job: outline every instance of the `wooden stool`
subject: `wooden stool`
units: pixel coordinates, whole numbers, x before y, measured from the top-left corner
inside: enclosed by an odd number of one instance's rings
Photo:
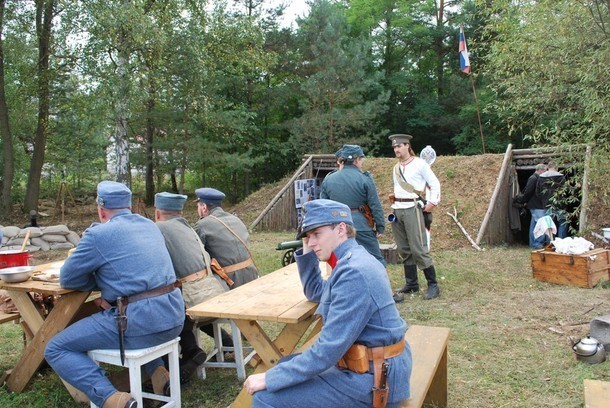
[[[205,362],[197,368],[198,377],[203,380],[206,378],[205,368],[237,368],[237,378],[243,381],[246,377],[245,365],[249,362],[256,353],[252,347],[243,347],[241,332],[233,320],[227,319],[216,319],[212,321],[214,333],[214,349],[208,354]],[[233,341],[233,347],[223,346],[220,324],[224,324],[222,323],[231,325],[231,333]],[[234,352],[235,358],[235,362],[228,362],[224,360],[224,352]],[[201,347],[198,331],[200,325],[195,325],[194,330],[198,346]],[[217,361],[210,361],[215,355]],[[244,350],[249,354],[244,357]],[[204,324],[210,324],[208,321]]]
[[[162,407],[168,408],[172,407],[179,408],[181,405],[181,396],[180,391],[178,342],[180,338],[178,337],[174,339],[162,344],[148,348],[125,350],[125,364],[122,365],[120,359],[120,351],[117,349],[102,349],[92,350],[88,352],[89,357],[99,365],[100,362],[129,368],[130,388],[130,392],[133,398],[137,400],[138,407],[143,407],[143,398],[166,402]],[[170,380],[170,397],[144,392],[142,390],[141,366],[164,355],[168,355]],[[92,402],[90,407],[97,407]]]

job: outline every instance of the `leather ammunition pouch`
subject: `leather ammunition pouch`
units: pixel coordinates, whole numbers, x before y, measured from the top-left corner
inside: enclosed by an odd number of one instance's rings
[[[374,377],[373,398],[373,404],[374,408],[384,408],[387,403],[387,396],[389,392],[389,388],[386,383],[387,365],[384,360],[397,356],[401,354],[405,346],[405,342],[403,338],[402,340],[392,345],[369,348],[363,345],[357,344],[352,345],[337,364],[339,368],[346,369],[360,374],[369,372],[370,362],[373,362]]]

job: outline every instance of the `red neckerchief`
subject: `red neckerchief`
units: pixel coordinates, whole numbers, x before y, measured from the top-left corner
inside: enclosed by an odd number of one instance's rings
[[[327,262],[331,267],[333,270],[336,265],[338,261],[338,260],[334,252],[333,252]]]

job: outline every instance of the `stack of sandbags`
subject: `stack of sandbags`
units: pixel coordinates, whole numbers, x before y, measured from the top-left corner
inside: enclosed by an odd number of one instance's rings
[[[80,236],[75,231],[70,231],[66,225],[58,225],[46,227],[28,227],[22,229],[14,226],[0,227],[2,230],[2,250],[20,250],[28,231],[30,231],[30,237],[25,249],[31,252],[35,252],[40,250],[45,251],[58,249],[67,250],[74,248],[80,240]]]

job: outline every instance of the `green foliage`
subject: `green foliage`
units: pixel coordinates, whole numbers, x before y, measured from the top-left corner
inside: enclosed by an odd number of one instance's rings
[[[609,142],[610,128],[609,106],[610,86],[608,79],[610,63],[610,32],[607,27],[610,22],[610,10],[603,1],[586,2],[563,0],[546,0],[521,4],[505,1],[493,2],[494,6],[488,9],[493,19],[487,30],[487,37],[492,43],[487,60],[486,72],[490,77],[490,86],[498,99],[489,106],[505,124],[511,134],[522,134],[533,142],[556,145],[582,143],[595,143],[606,146]]]
[[[368,138],[375,136],[376,132],[369,129],[374,119],[385,111],[385,103],[390,95],[379,87],[380,74],[367,72],[367,68],[370,64],[370,56],[366,54],[369,46],[363,38],[350,38],[347,19],[338,6],[326,0],[312,2],[310,17],[301,25],[299,33],[303,42],[306,77],[301,87],[303,98],[300,102],[302,114],[291,123],[290,128],[295,149],[299,153],[319,153],[332,151],[345,142],[360,143]]]

